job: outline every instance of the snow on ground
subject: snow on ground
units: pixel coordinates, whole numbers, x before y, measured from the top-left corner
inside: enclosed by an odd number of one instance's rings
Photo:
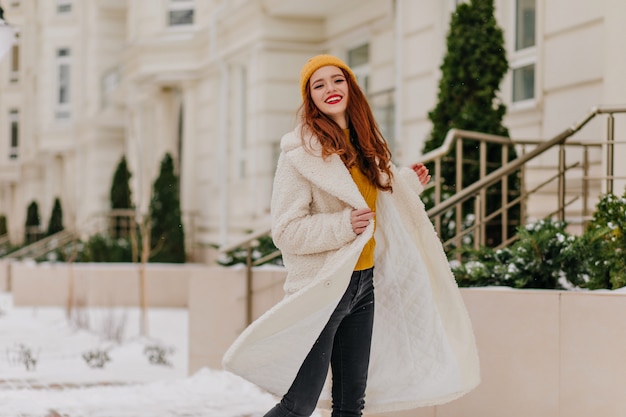
[[[148,337],[140,337],[140,314],[137,308],[114,309],[76,308],[70,320],[66,318],[64,309],[55,307],[13,307],[10,293],[0,293],[0,417],[196,417],[260,417],[276,403],[276,399],[241,378],[223,371],[204,368],[193,375],[187,377],[187,311],[183,309],[150,309],[148,313]],[[105,358],[105,351],[109,359],[102,368],[90,367],[82,355],[91,353],[93,358]],[[161,358],[166,364],[150,363],[145,347],[151,347],[157,354],[152,358]]]

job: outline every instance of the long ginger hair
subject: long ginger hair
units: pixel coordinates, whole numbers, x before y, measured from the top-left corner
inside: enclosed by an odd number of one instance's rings
[[[299,110],[301,121],[302,138],[311,133],[317,138],[322,149],[322,157],[325,158],[333,154],[339,155],[344,163],[349,168],[358,164],[365,176],[378,188],[385,191],[392,191],[391,181],[392,173],[390,168],[391,152],[375,120],[368,102],[363,92],[353,79],[344,69],[340,68],[344,75],[349,90],[346,116],[350,130],[350,136],[353,146],[349,146],[343,131],[337,123],[320,111],[314,103],[310,93],[310,89],[307,85],[304,102]]]

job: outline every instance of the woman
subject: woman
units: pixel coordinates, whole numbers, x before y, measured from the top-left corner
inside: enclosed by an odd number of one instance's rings
[[[478,361],[471,325],[442,248],[418,196],[429,179],[428,170],[421,164],[399,170],[391,163],[391,155],[351,69],[339,58],[329,55],[319,55],[306,62],[301,73],[301,125],[283,137],[271,203],[273,240],[282,253],[288,273],[285,285],[286,297],[246,329],[224,356],[224,367],[283,398],[265,417],[311,416],[316,406],[331,369],[332,417],[361,416],[366,404],[368,412],[392,411],[442,403],[462,396],[479,383]]]

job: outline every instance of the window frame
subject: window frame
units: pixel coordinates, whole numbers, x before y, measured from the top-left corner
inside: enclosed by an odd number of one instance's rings
[[[509,60],[510,72],[510,100],[512,109],[522,109],[535,107],[538,101],[539,90],[538,87],[538,61],[537,57],[538,53],[538,37],[537,31],[538,25],[537,0],[533,0],[535,12],[534,17],[535,21],[533,26],[535,32],[533,36],[534,44],[529,46],[518,49],[518,24],[519,20],[518,11],[518,7],[520,0],[515,0],[511,14],[511,20],[512,26],[510,42],[510,56]],[[533,76],[534,83],[532,97],[519,100],[514,100],[517,95],[516,90],[517,85],[514,79],[515,72],[532,64],[534,73]]]
[[[13,160],[19,158],[20,120],[20,113],[19,109],[15,108],[11,108],[8,113],[9,129],[9,150],[8,155],[9,159]]]
[[[55,119],[58,121],[70,119],[72,116],[71,110],[72,96],[72,62],[71,47],[60,47],[56,49],[56,58],[55,65],[56,69],[55,96]],[[67,54],[60,55],[63,50],[67,50]],[[66,76],[62,70],[67,67]]]
[[[534,16],[533,27],[534,31],[532,34],[532,45],[526,46],[519,46],[520,34],[520,27],[519,23],[525,23],[525,21],[520,18],[519,12],[519,8],[520,2],[526,0],[515,0],[513,14],[514,12],[514,17],[513,48],[514,51],[521,51],[526,49],[535,47],[537,43],[537,0],[530,0],[534,2],[533,18]],[[526,35],[526,31],[523,31],[522,35]]]
[[[186,28],[194,26],[196,23],[196,4],[195,0],[167,0],[166,25],[169,29],[179,28]],[[183,23],[172,24],[172,13],[181,12],[191,12],[191,21]]]
[[[371,42],[367,41],[351,47],[347,48],[345,54],[346,58],[346,62],[351,69],[355,76],[359,85],[363,91],[365,95],[369,95],[369,80],[371,76],[371,58],[370,60],[371,52]],[[364,47],[367,47],[367,62],[360,64],[353,64],[350,59],[350,53]]]
[[[511,68],[511,83],[512,81],[511,99],[512,103],[521,103],[528,102],[536,99],[536,86],[535,88],[536,80],[536,60],[532,57],[526,59],[521,59],[516,62],[516,66]],[[516,89],[517,85],[515,77],[516,72],[532,66],[533,76],[533,89],[532,96],[530,97],[517,100],[515,99],[516,93]]]
[[[56,14],[59,15],[67,15],[72,13],[73,9],[73,0],[56,0]]]
[[[370,81],[372,74],[372,43],[370,39],[352,44],[345,49],[345,61],[351,69],[357,79],[359,85],[369,101],[372,112],[392,152],[395,148],[396,139],[395,126],[395,113],[397,109],[394,101],[395,87],[381,91],[371,91]],[[365,62],[361,63],[354,63],[351,59],[351,53],[365,47],[367,48],[367,58]]]
[[[15,42],[11,48],[10,57],[9,78],[9,82],[13,84],[19,82],[20,74],[21,55],[20,44],[20,35],[19,31],[15,31]]]

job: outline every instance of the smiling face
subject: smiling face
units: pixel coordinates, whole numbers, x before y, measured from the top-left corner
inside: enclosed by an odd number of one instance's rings
[[[310,77],[309,84],[310,94],[315,105],[320,111],[332,119],[343,129],[347,128],[346,112],[349,94],[348,87],[345,76],[340,68],[333,66],[325,66],[316,70]]]

